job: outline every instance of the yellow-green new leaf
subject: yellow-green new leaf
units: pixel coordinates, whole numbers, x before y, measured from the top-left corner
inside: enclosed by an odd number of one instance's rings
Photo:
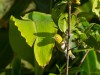
[[[56,27],[56,26],[51,17],[51,15],[46,14],[38,12],[31,12],[33,13],[25,14],[27,15],[23,18],[28,18],[34,21],[36,29],[36,33],[33,34],[36,36],[36,40],[34,44],[34,52],[35,58],[37,62],[41,67],[45,67],[49,62],[52,56],[52,52],[55,40],[54,42],[54,39],[51,37],[53,37],[57,30],[55,27]]]
[[[92,12],[94,12],[99,18],[100,16],[100,0],[90,0],[90,1],[92,5]]]
[[[14,25],[18,27],[18,29],[21,33],[22,37],[24,37],[26,40],[27,43],[31,48],[35,39],[35,35],[32,34],[36,32],[36,30],[35,25],[33,21],[29,20],[21,20],[16,18],[12,16],[13,17],[11,17],[14,22]]]

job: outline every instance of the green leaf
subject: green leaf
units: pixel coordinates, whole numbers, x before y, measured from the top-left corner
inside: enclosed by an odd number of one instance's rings
[[[87,21],[85,17],[81,17],[79,18],[80,22],[78,26],[78,27],[82,33],[83,32],[89,27],[87,26],[90,26],[89,22]]]
[[[92,12],[94,12],[99,18],[100,16],[100,10],[99,3],[100,5],[100,0],[88,0],[91,2],[92,8]]]
[[[5,72],[1,72],[0,75],[6,75]]]
[[[91,4],[89,1],[83,4],[83,5],[78,7],[77,10],[81,12],[87,12],[88,13],[92,11]]]
[[[80,39],[84,41],[85,40],[87,39],[87,35],[85,33],[81,33],[80,35]]]
[[[98,24],[93,24],[95,25],[91,28],[93,28],[93,32],[95,33],[99,33],[100,35],[100,25]]]
[[[15,57],[12,64],[12,75],[21,75],[21,59],[20,59],[16,57]]]
[[[35,35],[32,34],[36,32],[36,30],[35,25],[33,21],[29,20],[21,20],[17,19],[12,16],[11,18],[15,23],[13,24],[19,28],[17,29],[21,32],[21,36],[23,36],[26,40],[27,44],[32,47],[33,43],[35,39]]]
[[[59,9],[53,8],[52,9],[52,14],[51,12],[52,16],[53,20],[54,20],[55,24],[58,24],[58,20],[59,18],[61,13]]]
[[[75,26],[77,22],[77,18],[73,13],[71,16],[71,31],[75,29]]]
[[[86,40],[86,44],[92,48],[96,48],[94,49],[96,50],[100,49],[100,41],[97,39],[100,39],[100,36],[92,35]]]
[[[13,19],[10,20],[9,33],[9,40],[12,48],[16,56],[19,56],[17,57],[22,58],[26,60],[32,64],[33,64],[34,60],[33,52],[33,48],[29,46],[26,42],[26,39],[21,36],[21,32],[19,31],[17,26],[15,26],[15,21],[14,23]],[[19,22],[21,22],[20,19]],[[18,21],[18,20],[17,19],[17,21]]]
[[[84,17],[88,20],[91,20],[93,18],[94,14],[92,12],[88,12],[90,13],[83,11],[85,12],[81,12],[76,16],[80,17]]]
[[[71,75],[77,72],[82,72],[84,70],[82,68],[78,67],[73,67],[69,69],[69,74],[71,74]]]
[[[13,52],[9,42],[9,39],[8,30],[6,30],[0,29],[0,61],[1,59],[0,64],[0,69],[3,69],[12,61],[13,57]]]
[[[90,30],[95,30],[91,28],[93,28],[95,24],[94,23],[90,23],[92,24],[88,24],[90,25],[86,27],[88,28],[85,29],[85,34],[89,35],[88,34],[92,31]]]
[[[67,24],[68,18],[67,20],[68,14],[61,14],[61,15],[58,21],[58,26],[61,31],[64,32],[66,31],[68,27],[68,22]]]
[[[0,75],[12,75],[12,73],[11,69],[6,69],[1,72],[0,71]]]
[[[79,37],[78,36],[76,33],[71,33],[70,36],[70,48],[75,50],[77,46],[76,42],[75,44],[75,39]]]
[[[54,27],[56,26],[52,19],[50,15],[42,13],[37,12],[33,12],[28,14],[24,17],[27,18],[28,18],[34,21],[36,29],[36,33],[33,34],[37,36],[36,39],[34,46],[34,52],[36,60],[40,66],[44,67],[48,64],[50,60],[52,55],[52,51],[54,46],[54,39],[52,38],[56,32],[58,30]]]
[[[37,61],[40,66],[45,67],[49,62],[51,58],[52,54],[52,52],[54,44],[53,43],[55,42],[51,39],[43,38],[39,37],[41,38],[38,37],[35,42],[34,49],[35,57]],[[51,43],[52,44],[42,45],[46,43],[44,42],[46,42],[50,43],[51,41]]]
[[[56,75],[58,74],[50,73],[48,74],[51,75]]]
[[[61,15],[62,14],[63,14],[66,8],[67,1],[63,1],[63,0],[62,1],[57,3],[57,5],[56,3],[53,9],[52,7],[52,14],[51,12],[52,16],[52,17],[55,23],[58,24],[58,21]]]
[[[83,72],[82,70],[81,75],[100,75],[100,64],[97,59],[97,57],[95,51],[90,51],[87,56],[82,65]]]

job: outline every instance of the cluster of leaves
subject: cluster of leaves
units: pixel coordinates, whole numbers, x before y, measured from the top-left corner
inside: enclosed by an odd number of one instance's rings
[[[67,4],[67,0],[57,0],[59,1],[51,0],[46,0],[48,1],[40,0],[34,0],[34,3],[30,0],[20,0],[15,0],[12,6],[9,10],[2,18],[0,22],[2,21],[9,20],[9,29],[3,29],[3,25],[5,28],[5,24],[8,24],[4,22],[0,26],[1,26],[0,33],[0,54],[0,58],[2,61],[0,63],[0,67],[1,75],[11,74],[12,75],[34,75],[32,74],[39,75],[45,75],[43,74],[50,75],[65,75],[65,67],[66,59],[64,54],[58,51],[55,45],[55,41],[52,37],[57,33],[58,33],[63,36],[65,35],[66,31],[68,28],[68,15],[67,10],[68,5]],[[76,57],[74,60],[70,60],[69,71],[69,75],[72,75],[79,72],[80,75],[85,75],[83,74],[90,75],[99,75],[100,73],[99,53],[95,52],[100,50],[100,27],[99,23],[100,13],[100,0],[89,0],[87,1],[81,2],[81,5],[77,5],[74,3],[72,3],[71,25],[71,40],[70,38],[72,52],[74,53]],[[35,3],[37,8],[35,8],[37,11],[30,12],[26,14],[24,13],[26,13],[25,9],[29,10],[30,11],[34,9],[26,9],[31,2],[33,4]],[[80,62],[84,55],[88,50],[89,52],[84,61],[82,65],[80,67]],[[22,5],[19,10],[19,4],[20,5]],[[21,17],[20,16],[22,15],[25,14],[25,16]],[[24,5],[21,4],[21,2],[24,2]],[[36,6],[35,5],[32,7],[34,8]],[[48,14],[45,13],[50,13]]]

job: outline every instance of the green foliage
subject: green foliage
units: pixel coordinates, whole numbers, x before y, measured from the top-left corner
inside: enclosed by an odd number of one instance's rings
[[[97,59],[96,53],[94,51],[90,51],[85,60],[82,66],[83,70],[83,73],[82,71],[80,75],[86,75],[84,74],[89,75],[99,75],[100,73],[100,64]],[[91,62],[92,59],[92,64]]]
[[[61,14],[61,15],[58,21],[58,25],[59,29],[63,32],[65,32],[68,27],[68,22],[67,24],[66,19],[67,21],[69,20],[65,17],[68,17],[68,14]]]
[[[21,60],[20,59],[15,57],[12,64],[12,75],[20,75],[21,67]]]
[[[65,75],[66,71],[66,61],[65,54],[60,52],[57,50],[54,38],[53,38],[55,34],[60,34],[67,42],[67,38],[68,20],[68,5],[66,0],[46,0],[48,1],[40,0],[9,0],[8,4],[12,6],[7,8],[6,9],[7,4],[6,0],[5,1],[1,0],[0,3],[0,31],[0,75]],[[70,59],[69,64],[69,75],[76,75],[74,74],[83,75],[99,75],[100,73],[100,60],[99,62],[100,57],[98,57],[100,48],[100,19],[100,0],[83,0],[85,1],[80,0],[81,4],[79,5],[75,4],[73,0],[72,0],[72,4],[71,25],[70,46],[72,51],[75,55],[77,57],[73,60]],[[80,66],[80,62],[84,56],[87,52],[87,49],[89,52],[86,57],[82,64]],[[6,6],[3,7],[3,5],[6,5]],[[5,12],[3,11],[6,10]],[[45,13],[50,13],[48,14]],[[24,59],[25,61],[22,60]]]
[[[22,35],[26,40],[26,41],[31,48],[35,39],[35,35],[32,34],[36,32],[36,30],[35,25],[33,21],[29,20],[21,20],[17,19],[12,16],[11,19],[13,22],[14,20],[14,25],[18,27],[18,29],[21,33],[21,37]],[[27,31],[28,31],[28,32],[27,33]]]
[[[36,40],[34,46],[34,51],[35,57],[39,65],[43,67],[47,65],[49,62],[51,58],[52,54],[52,49],[54,46],[54,41],[53,37],[56,32],[57,28],[56,30],[55,25],[50,15],[45,14],[37,12],[35,12],[25,15],[30,19],[34,21],[35,25],[34,27],[36,28],[33,28],[37,31],[32,34],[35,35],[36,35]]]
[[[10,45],[11,43],[12,48],[17,55],[18,56],[21,58],[22,58],[32,63],[33,65],[33,57],[34,59],[33,52],[33,48],[28,45],[23,37],[22,37],[20,32],[19,32],[17,27],[15,26],[13,21],[10,21],[9,35]]]
[[[0,66],[0,70],[1,70],[7,66],[11,61],[13,58],[13,53],[11,47],[9,43],[9,41],[8,36],[9,38],[8,30],[1,30],[0,28],[0,61],[1,59]]]
[[[39,65],[43,67],[47,65],[50,60],[52,55],[52,49],[54,45],[54,41],[53,37],[56,32],[57,28],[56,30],[55,25],[53,22],[53,20],[52,20],[50,15],[44,14],[38,12],[34,12],[29,14],[28,15],[27,13],[25,17],[22,17],[26,19],[24,20],[19,20],[13,17],[11,17],[11,21],[15,22],[14,23],[12,26],[10,23],[11,28],[10,26],[10,36],[9,36],[12,40],[12,34],[11,27],[12,29],[14,25],[18,27],[18,31],[22,32],[21,33],[21,37],[22,35],[26,40],[26,42],[31,48],[34,42],[33,50],[34,50],[35,57]],[[27,51],[25,55],[27,54],[28,50],[27,48],[26,51]],[[22,55],[20,52],[19,50],[20,55],[21,54]],[[11,42],[12,44],[14,43],[12,42]],[[23,50],[25,50],[24,47]],[[31,14],[31,18],[30,16]],[[16,48],[14,49],[16,50]],[[18,49],[17,51],[18,53]],[[20,50],[20,47],[19,48]]]

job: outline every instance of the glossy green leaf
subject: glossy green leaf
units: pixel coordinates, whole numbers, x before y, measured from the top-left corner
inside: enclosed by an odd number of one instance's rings
[[[16,56],[17,56],[26,60],[32,64],[33,64],[33,57],[34,59],[33,52],[33,48],[28,45],[26,41],[26,39],[21,36],[21,32],[19,31],[17,26],[15,26],[15,22],[12,20],[10,20],[9,33],[9,38],[11,46]],[[20,19],[19,21],[21,22]]]
[[[100,10],[99,3],[100,5],[100,0],[88,0],[91,2],[92,8],[92,12],[94,12],[99,18],[100,16]]]
[[[97,59],[97,57],[95,51],[90,51],[87,56],[86,59],[85,58],[83,65],[82,63],[82,67],[83,71],[82,70],[81,75],[100,75],[100,64]]]
[[[50,15],[42,13],[37,12],[33,12],[28,14],[24,17],[27,18],[28,18],[34,21],[36,29],[36,33],[33,34],[36,35],[36,40],[34,46],[34,52],[36,60],[40,66],[44,67],[45,66],[48,64],[51,58],[52,54],[52,52],[54,44],[54,39],[52,38],[56,32],[58,30],[54,27],[56,26],[52,19]]]
[[[35,25],[33,21],[29,20],[21,20],[17,19],[12,16],[11,18],[15,23],[13,24],[19,28],[17,29],[21,32],[21,36],[22,36],[27,40],[25,41],[29,44],[28,45],[32,47],[33,43],[35,39],[35,35],[32,34],[36,32],[36,30]]]
[[[68,19],[67,20],[68,15],[66,14],[61,14],[61,15],[58,21],[58,26],[61,31],[64,32],[67,30],[68,26],[68,21],[67,23]]]

